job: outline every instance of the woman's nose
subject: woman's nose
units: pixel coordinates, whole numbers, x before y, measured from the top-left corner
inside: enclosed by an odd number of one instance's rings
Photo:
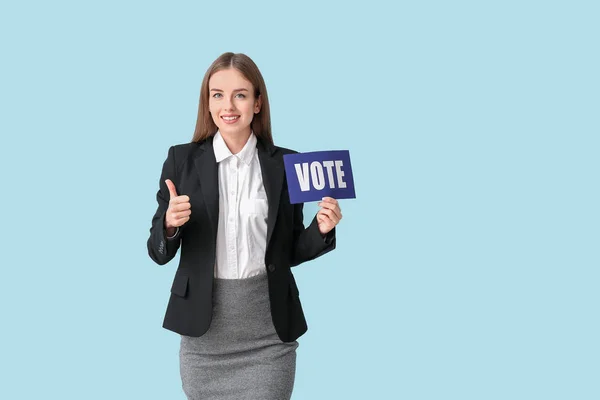
[[[225,101],[224,108],[227,110],[233,110],[235,108],[232,100],[226,98]]]

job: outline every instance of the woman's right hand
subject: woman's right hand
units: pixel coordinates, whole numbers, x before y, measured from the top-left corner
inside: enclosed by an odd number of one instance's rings
[[[191,211],[191,206],[189,196],[185,195],[178,196],[175,186],[170,179],[166,179],[166,183],[170,193],[170,199],[165,218],[165,228],[169,231],[175,232],[175,228],[183,225],[190,219]]]

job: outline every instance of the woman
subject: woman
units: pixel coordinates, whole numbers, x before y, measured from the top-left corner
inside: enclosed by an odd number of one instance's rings
[[[148,241],[149,256],[160,265],[169,262],[181,246],[181,256],[172,287],[163,327],[181,334],[180,367],[183,389],[188,399],[290,399],[295,376],[297,338],[306,332],[307,326],[291,267],[320,256],[336,247],[335,227],[343,216],[336,199],[326,197],[319,203],[320,209],[308,227],[303,226],[303,204],[290,204],[283,164],[283,155],[296,152],[273,145],[268,98],[263,77],[254,62],[244,54],[224,53],[210,66],[202,82],[197,123],[192,142],[171,147],[163,167],[157,194],[158,208],[153,218]]]

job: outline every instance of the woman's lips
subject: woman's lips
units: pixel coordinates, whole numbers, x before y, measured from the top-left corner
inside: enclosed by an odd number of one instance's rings
[[[239,115],[237,116],[223,116],[221,117],[226,124],[231,124],[236,123],[239,119],[240,116]]]

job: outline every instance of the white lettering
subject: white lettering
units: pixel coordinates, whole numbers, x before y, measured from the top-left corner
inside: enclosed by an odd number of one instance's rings
[[[317,190],[321,190],[324,188],[325,184],[325,180],[322,166],[321,166],[320,162],[316,161],[314,161],[313,163],[312,161],[310,168],[313,185]]]
[[[334,161],[323,161],[323,165],[327,170],[328,177],[329,183],[329,187],[333,189],[334,187],[335,189],[335,182],[333,172]]]
[[[310,185],[308,167],[308,163],[302,163],[302,165],[298,164],[294,164],[301,191],[309,191],[310,189]]]
[[[327,171],[327,180],[329,183],[329,188],[333,189],[336,188],[336,180],[338,188],[346,188],[347,185],[343,178],[346,174],[342,170],[343,164],[343,160],[328,160],[323,162],[315,161],[309,164],[308,162],[294,164],[295,169],[301,192],[308,192],[311,188],[311,181],[314,189],[321,190],[325,188],[326,182],[324,171],[324,167]]]
[[[344,182],[342,178],[346,174],[340,169],[343,165],[343,161],[341,160],[336,160],[335,163],[338,185],[339,188],[345,188],[347,187],[346,182]]]

